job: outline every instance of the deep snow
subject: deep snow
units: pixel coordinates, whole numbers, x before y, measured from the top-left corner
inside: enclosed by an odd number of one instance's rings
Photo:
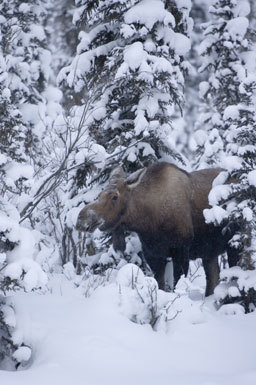
[[[18,295],[15,300],[20,322],[25,334],[25,339],[33,345],[33,359],[28,369],[16,372],[0,372],[0,385],[7,385],[71,385],[171,385],[256,385],[256,335],[255,331],[256,313],[247,314],[225,315],[214,310],[211,298],[205,302],[195,301],[197,305],[193,311],[186,309],[173,321],[169,322],[169,331],[165,333],[161,331],[156,332],[148,325],[139,325],[132,322],[120,312],[117,283],[113,283],[99,288],[87,299],[83,294],[61,275],[48,285],[50,289],[46,294],[34,293]]]

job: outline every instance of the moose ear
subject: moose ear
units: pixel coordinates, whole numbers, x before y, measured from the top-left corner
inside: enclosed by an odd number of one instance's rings
[[[125,177],[125,173],[122,167],[121,166],[117,166],[117,167],[113,169],[110,175],[109,182],[109,184],[115,184],[118,180],[126,178]]]
[[[147,169],[148,168],[144,168],[140,169],[128,176],[125,181],[129,188],[133,188],[137,186],[141,181],[141,180],[145,173]]]

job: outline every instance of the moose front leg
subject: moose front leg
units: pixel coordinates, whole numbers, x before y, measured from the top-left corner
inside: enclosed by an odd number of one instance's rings
[[[146,259],[149,266],[152,271],[160,289],[162,290],[166,290],[165,275],[165,270],[167,261],[161,258],[152,257]]]
[[[160,290],[166,290],[165,275],[165,271],[167,262],[167,258],[168,254],[166,248],[163,248],[163,243],[160,243],[157,239],[157,241],[152,237],[148,238],[144,238],[140,237],[140,239],[142,246],[142,250],[145,260],[149,266],[158,284]]]
[[[215,256],[211,258],[203,258],[202,263],[203,261],[203,266],[205,271],[206,279],[206,290],[205,295],[207,296],[212,295],[216,286],[218,285],[219,281],[219,271],[218,256]]]
[[[171,258],[172,256],[173,264],[173,268],[174,288],[178,282],[180,278],[183,274],[187,277],[189,266],[189,247],[188,245],[184,245],[183,247],[176,249],[172,249],[170,253]]]
[[[113,247],[116,252],[121,252],[121,254],[124,254],[126,247],[125,234],[121,227],[112,232],[112,241]]]

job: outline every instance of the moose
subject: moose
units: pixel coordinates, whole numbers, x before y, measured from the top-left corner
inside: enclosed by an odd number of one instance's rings
[[[219,271],[218,256],[227,251],[229,267],[236,265],[238,258],[238,251],[229,245],[229,241],[235,233],[231,230],[226,232],[224,227],[206,223],[203,213],[204,209],[209,208],[208,197],[213,181],[223,169],[215,168],[194,171],[189,173],[173,164],[165,162],[158,162],[135,172],[126,178],[123,170],[119,167],[113,170],[110,176],[109,183],[105,190],[100,193],[96,201],[85,206],[79,213],[76,226],[77,230],[85,232],[92,232],[97,228],[105,232],[110,232],[121,235],[125,231],[137,232],[141,242],[143,254],[157,281],[160,289],[165,290],[165,270],[168,259],[172,257],[173,263],[174,284],[176,284],[182,274],[188,275],[189,259],[201,258],[206,276],[206,296],[211,295],[219,280]]]

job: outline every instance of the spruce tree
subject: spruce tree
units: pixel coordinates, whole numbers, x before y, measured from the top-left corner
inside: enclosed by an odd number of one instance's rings
[[[195,0],[192,4],[190,15],[193,21],[193,27],[191,35],[191,48],[189,52],[188,58],[190,66],[189,73],[185,80],[185,85],[184,92],[185,90],[184,120],[184,132],[181,132],[181,141],[183,142],[182,151],[192,163],[195,163],[195,154],[196,144],[194,138],[194,133],[197,128],[197,121],[200,108],[199,84],[206,79],[208,74],[207,71],[199,72],[199,69],[202,64],[202,59],[198,52],[198,48],[203,39],[203,34],[202,25],[208,21],[209,17],[209,11],[208,13],[209,3]]]
[[[216,182],[209,196],[210,204],[214,207],[205,211],[206,221],[216,223],[227,222],[226,231],[237,229],[230,242],[232,246],[240,250],[240,265],[245,269],[251,269],[255,267],[255,253],[253,240],[255,238],[256,192],[255,174],[256,164],[256,128],[255,95],[256,78],[251,69],[250,61],[253,53],[247,16],[250,11],[249,3],[245,1],[233,0],[216,0],[210,10],[213,19],[207,24],[205,31],[205,39],[202,43],[200,49],[204,59],[201,70],[210,69],[209,81],[201,83],[201,94],[206,98],[208,111],[204,114],[202,119],[208,130],[204,133],[202,129],[197,134],[201,155],[200,159],[201,165],[208,164],[219,165],[228,171],[223,172]],[[229,177],[234,182],[227,186],[223,185]]]
[[[11,298],[15,291],[22,288],[28,291],[40,286],[45,280],[45,276],[38,264],[32,260],[36,251],[36,243],[31,231],[19,225],[20,217],[19,213],[22,208],[23,202],[27,199],[32,181],[33,171],[31,164],[40,164],[41,145],[39,145],[39,141],[43,135],[44,125],[41,125],[42,111],[39,107],[43,105],[43,99],[41,95],[45,87],[46,80],[48,75],[49,53],[45,48],[46,44],[46,35],[42,24],[41,16],[45,13],[40,0],[22,2],[18,0],[5,1],[0,2],[0,110],[1,114],[0,131],[0,178],[1,182],[0,203],[0,216],[1,220],[0,235],[0,367],[12,369],[30,359],[31,349],[25,345],[23,338],[17,338],[17,322],[14,308],[11,302]],[[34,283],[30,279],[34,273]]]
[[[41,0],[22,2],[18,0],[13,0],[9,1],[3,0],[0,5],[1,23],[1,35],[0,39],[1,59],[0,68],[5,86],[9,90],[4,92],[5,104],[8,97],[14,111],[14,117],[17,122],[4,122],[5,127],[12,125],[14,127],[12,130],[18,141],[23,143],[26,150],[21,152],[26,154],[34,163],[38,163],[38,158],[41,154],[39,144],[44,134],[44,125],[40,123],[44,118],[43,113],[44,111],[43,106],[44,100],[42,96],[49,76],[50,68],[49,66],[51,57],[47,47],[47,39],[46,32],[43,25],[46,11]],[[1,102],[1,109],[7,113],[5,105]],[[8,137],[4,141],[8,144]],[[14,130],[17,131],[15,135]]]
[[[189,26],[188,9],[184,8],[178,8],[176,2],[151,1],[149,6],[147,2],[129,1],[125,3],[118,1],[112,1],[101,3],[93,1],[77,1],[78,10],[73,17],[78,26],[86,26],[87,32],[81,31],[77,54],[72,64],[62,70],[59,79],[64,81],[78,93],[82,93],[84,100],[90,100],[89,114],[93,116],[88,122],[88,130],[92,140],[105,148],[112,157],[108,164],[123,164],[127,171],[134,170],[162,157],[164,153],[171,154],[175,159],[177,155],[168,141],[171,131],[172,106],[175,104],[181,106],[183,99],[182,90],[184,79],[183,75],[186,69],[186,63],[183,58],[191,45],[187,36]]]
[[[81,116],[79,127],[83,127],[84,133],[73,162],[74,170],[69,195],[77,206],[82,200],[89,202],[102,188],[98,183],[104,183],[115,166],[123,166],[125,172],[132,172],[153,162],[158,159],[182,159],[172,144],[172,120],[175,108],[182,109],[184,76],[189,65],[184,58],[190,47],[189,33],[192,25],[189,16],[190,4],[186,5],[182,2],[157,0],[147,1],[130,0],[126,2],[112,0],[104,2],[77,0],[73,19],[80,30],[77,53],[72,63],[61,70],[58,80],[63,87],[73,89],[75,94],[74,101],[80,100],[80,105],[72,108],[70,116]],[[73,117],[73,125],[79,120]],[[105,248],[100,246],[101,251]]]

